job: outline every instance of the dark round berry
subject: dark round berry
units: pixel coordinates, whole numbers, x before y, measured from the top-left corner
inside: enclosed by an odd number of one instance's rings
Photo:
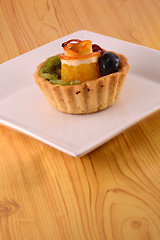
[[[101,72],[103,76],[107,75],[111,73],[117,72],[119,69],[120,65],[120,61],[119,57],[115,54],[111,52],[105,52],[102,54],[103,55],[99,57],[98,61],[100,69]]]

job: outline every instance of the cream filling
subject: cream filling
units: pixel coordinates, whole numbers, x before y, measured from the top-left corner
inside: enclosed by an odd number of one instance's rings
[[[99,54],[98,56],[94,56],[89,58],[84,59],[80,59],[68,60],[61,59],[61,64],[66,64],[70,66],[77,66],[83,64],[87,64],[91,63],[98,62],[98,60]]]

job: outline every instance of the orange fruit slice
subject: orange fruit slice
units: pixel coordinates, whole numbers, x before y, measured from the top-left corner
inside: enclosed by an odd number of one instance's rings
[[[100,76],[99,66],[97,62],[92,62],[94,63],[81,64],[77,66],[71,66],[66,64],[62,64],[61,71],[61,77],[63,80],[70,81],[78,80],[82,81],[93,80],[99,78]]]
[[[61,60],[61,79],[68,81],[72,81],[77,80],[83,81],[96,79],[100,76],[100,72],[98,62],[98,56],[101,55],[97,52],[93,52],[92,47],[92,42],[88,40],[81,41],[79,40],[78,39],[77,43],[71,43],[72,40],[71,40],[63,47],[65,52],[64,54],[60,56]],[[91,59],[91,57],[93,57],[93,61],[89,59]],[[83,60],[85,60],[84,64]]]
[[[78,55],[82,56],[87,55],[91,53],[92,53],[92,42],[88,40],[84,41],[82,41],[78,43],[73,45],[71,48],[71,50],[78,54]]]

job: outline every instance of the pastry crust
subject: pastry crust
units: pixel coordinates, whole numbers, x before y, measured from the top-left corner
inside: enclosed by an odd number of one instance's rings
[[[40,64],[37,68],[37,70],[34,74],[35,81],[40,88],[43,92],[49,102],[53,107],[62,112],[73,114],[84,114],[96,112],[104,109],[111,106],[116,102],[119,97],[121,91],[127,74],[129,69],[128,59],[121,54],[114,53],[119,56],[120,60],[120,69],[116,72],[99,78],[94,80],[85,81],[81,84],[77,85],[69,85],[65,86],[59,85],[55,85],[51,83],[47,80],[40,77],[38,72],[42,66],[43,66],[44,62]]]

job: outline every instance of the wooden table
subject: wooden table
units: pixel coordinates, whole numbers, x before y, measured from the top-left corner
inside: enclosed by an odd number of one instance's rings
[[[30,137],[4,126],[0,126],[0,240],[63,240],[153,240],[160,240],[160,112],[157,112],[143,120],[100,147],[83,157],[74,158]],[[97,0],[17,0],[0,0],[0,59],[1,63],[72,32],[82,29],[88,30],[160,50],[160,0],[154,0]]]

